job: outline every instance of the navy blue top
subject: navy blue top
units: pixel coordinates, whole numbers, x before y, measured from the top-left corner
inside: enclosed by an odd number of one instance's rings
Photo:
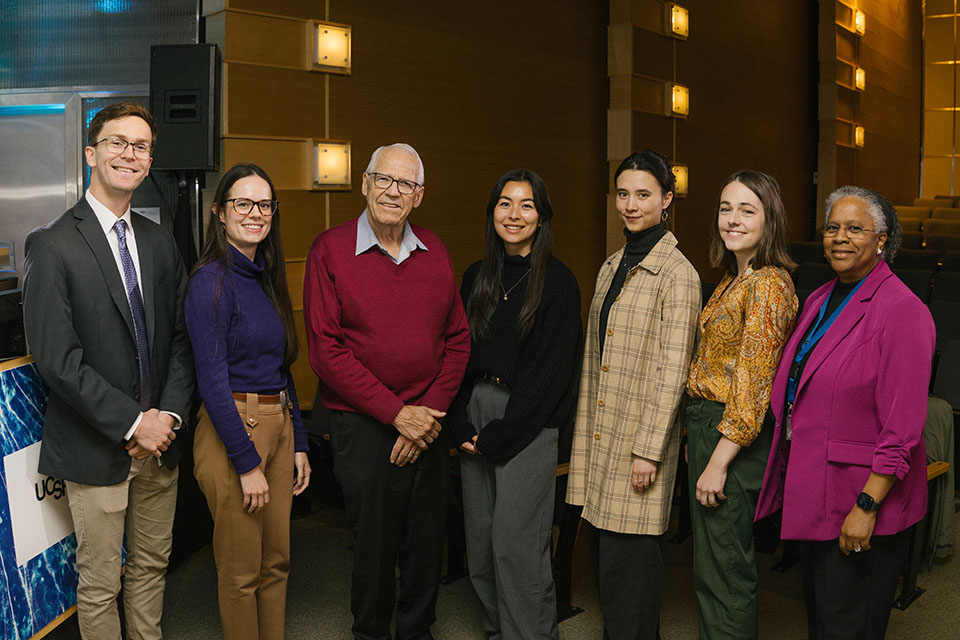
[[[288,390],[293,405],[292,416],[296,451],[308,451],[307,440],[292,379],[283,364],[286,339],[281,319],[262,287],[260,279],[265,264],[259,249],[253,262],[231,245],[232,267],[228,273],[220,262],[208,263],[190,278],[184,305],[185,323],[192,347],[200,396],[238,474],[246,473],[260,464],[261,459],[247,433],[232,396],[233,392],[275,394],[284,389]]]

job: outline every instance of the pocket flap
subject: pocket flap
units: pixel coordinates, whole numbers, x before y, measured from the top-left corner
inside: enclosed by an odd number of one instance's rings
[[[827,460],[832,462],[865,466],[872,466],[875,449],[875,444],[837,441],[829,441],[828,445]]]

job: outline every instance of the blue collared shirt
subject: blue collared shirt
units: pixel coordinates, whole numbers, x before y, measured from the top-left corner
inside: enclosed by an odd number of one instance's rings
[[[367,216],[367,208],[359,217],[357,224],[357,235],[355,255],[360,255],[375,246],[385,255],[391,259],[395,264],[399,264],[409,257],[415,249],[429,250],[414,233],[409,223],[405,221],[398,257],[395,259],[382,245],[370,226]]]

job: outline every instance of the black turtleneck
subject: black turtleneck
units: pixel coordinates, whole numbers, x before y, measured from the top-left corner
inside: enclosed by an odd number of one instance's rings
[[[600,353],[603,349],[609,312],[615,300],[620,293],[625,282],[627,274],[643,260],[666,233],[663,221],[654,226],[637,232],[631,232],[625,228],[626,244],[620,263],[604,299],[600,312],[598,325],[599,333]]]
[[[860,280],[848,283],[842,283],[838,279],[828,299],[826,308],[823,317],[823,323],[829,318],[853,289],[859,284]],[[818,341],[807,353],[794,371],[795,378],[799,380],[805,366],[811,355],[816,348]],[[808,339],[811,334],[815,329],[817,323],[815,320],[808,328],[804,336],[804,341]]]
[[[511,459],[531,442],[543,428],[557,428],[567,420],[575,406],[580,359],[582,355],[579,289],[574,274],[561,262],[552,256],[547,267],[541,299],[530,334],[521,342],[517,336],[517,324],[530,279],[528,257],[505,256],[502,274],[502,287],[509,292],[505,301],[500,285],[496,286],[497,304],[483,340],[471,339],[471,351],[463,384],[449,411],[445,426],[454,436],[454,447],[470,440],[476,431],[466,418],[466,408],[476,381],[483,373],[498,377],[511,392],[503,417],[483,426],[476,444],[479,451],[490,462],[501,463]],[[479,261],[467,268],[462,280],[461,295],[466,307],[481,265]]]

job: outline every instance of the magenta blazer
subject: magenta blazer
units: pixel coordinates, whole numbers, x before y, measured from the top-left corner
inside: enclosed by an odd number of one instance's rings
[[[853,507],[871,471],[897,477],[880,509],[873,535],[890,535],[901,531],[923,518],[927,504],[925,443],[922,439],[936,332],[928,308],[893,274],[885,262],[879,262],[812,352],[802,373],[792,414],[792,440],[787,442],[783,426],[789,370],[800,343],[832,289],[836,279],[814,291],[807,300],[793,334],[787,344],[773,384],[771,403],[776,420],[773,441],[755,515],[758,520],[782,508],[782,539],[827,540],[838,539],[844,519]]]

